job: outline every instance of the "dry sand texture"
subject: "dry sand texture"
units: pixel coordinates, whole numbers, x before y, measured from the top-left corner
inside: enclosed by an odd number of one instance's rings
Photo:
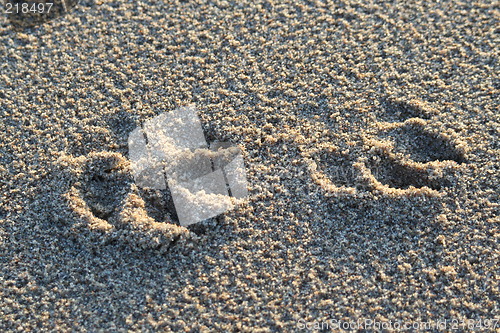
[[[0,316],[0,330],[147,331],[298,331],[300,321],[375,320],[427,321],[499,318],[499,246],[500,140],[498,43],[499,17],[497,2],[421,1],[361,2],[355,1],[135,1],[83,0],[70,14],[34,28],[14,29],[5,18],[0,24]],[[164,195],[135,187],[131,178],[126,136],[144,120],[193,102],[198,107],[208,141],[228,141],[242,148],[248,174],[250,201],[216,219],[187,228],[176,226]]]

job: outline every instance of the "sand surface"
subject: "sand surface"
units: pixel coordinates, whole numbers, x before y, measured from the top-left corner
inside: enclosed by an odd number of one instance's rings
[[[305,324],[362,321],[440,322],[457,323],[473,319],[481,331],[491,332],[483,320],[500,318],[500,213],[499,12],[494,1],[407,1],[379,3],[304,1],[132,1],[84,0],[69,14],[32,28],[14,28],[4,15],[0,20],[0,320],[0,331],[251,331],[299,331]],[[131,176],[127,142],[128,134],[145,120],[188,104],[196,105],[208,140],[228,141],[241,148],[248,174],[249,201],[229,213],[187,228],[177,226],[162,195],[136,186]]]

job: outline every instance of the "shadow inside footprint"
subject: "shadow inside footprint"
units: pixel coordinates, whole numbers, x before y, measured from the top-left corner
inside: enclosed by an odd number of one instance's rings
[[[119,154],[95,154],[88,159],[82,170],[82,178],[78,186],[83,198],[92,214],[96,217],[114,224],[120,220],[119,216],[125,200],[128,195],[135,190],[132,187],[134,180],[126,160]],[[178,219],[172,197],[168,189],[162,190],[147,188],[137,188],[138,194],[144,201],[144,208],[149,216],[158,222],[178,224]]]
[[[388,135],[392,137],[396,144],[396,152],[407,154],[415,161],[423,163],[434,161],[442,161],[449,160],[454,161],[460,164],[465,161],[464,153],[457,149],[449,139],[443,137],[438,134],[431,133],[424,129],[421,125],[410,124],[391,131]]]
[[[381,183],[393,188],[402,189],[407,189],[411,186],[418,188],[427,187],[436,190],[440,190],[445,184],[438,180],[430,179],[428,175],[429,171],[423,168],[417,168],[404,165],[398,161],[386,155],[378,154],[376,159],[371,159],[368,165],[374,177]]]
[[[353,166],[353,163],[348,156],[341,153],[328,150],[322,150],[314,155],[314,158],[319,168],[332,183],[337,186],[356,187],[357,181],[357,172]]]
[[[139,188],[139,192],[145,203],[145,208],[149,216],[156,220],[154,221],[161,222],[179,224],[179,220],[177,215],[172,197],[170,191],[167,186],[167,189],[161,190],[154,189],[148,188]]]
[[[129,192],[133,180],[130,174],[119,158],[111,155],[112,156],[95,156],[89,159],[83,169],[83,173],[80,188],[81,193],[91,212],[97,217],[107,221],[117,218],[120,206],[125,197]]]

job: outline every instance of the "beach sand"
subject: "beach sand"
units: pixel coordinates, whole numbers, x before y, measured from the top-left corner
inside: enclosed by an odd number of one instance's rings
[[[320,1],[83,1],[68,14],[35,27],[14,27],[4,16],[0,22],[0,210],[0,330],[7,331],[285,331],[291,332],[317,328],[335,331],[339,322],[360,330],[367,321],[430,325],[432,331],[470,323],[485,331],[495,331],[488,320],[500,319],[500,212],[500,139],[498,41],[499,13],[494,1],[464,2],[453,1],[365,3],[348,0],[330,4]],[[192,103],[197,108],[208,140],[228,141],[241,149],[247,170],[249,201],[220,216],[186,228],[178,225],[161,193],[137,187],[131,175],[127,141],[130,131],[152,117]]]

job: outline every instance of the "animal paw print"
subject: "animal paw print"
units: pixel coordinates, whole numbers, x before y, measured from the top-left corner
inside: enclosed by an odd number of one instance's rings
[[[73,228],[84,228],[99,235],[104,243],[118,241],[131,244],[133,248],[144,249],[148,248],[155,249],[165,252],[174,244],[180,240],[185,241],[193,239],[193,235],[187,228],[177,225],[175,210],[168,190],[140,189],[134,184],[129,161],[119,153],[102,152],[90,154],[71,161],[73,178],[79,179],[71,187],[66,195],[67,202],[78,217],[79,222]]]
[[[441,133],[433,129],[431,115],[437,112],[416,101],[405,102],[400,100],[394,100],[390,103],[385,100],[386,114],[383,122],[377,122],[378,133],[377,138],[363,136],[363,154],[351,154],[349,149],[341,149],[330,143],[325,143],[316,147],[314,151],[306,154],[313,180],[330,195],[341,194],[354,194],[360,191],[376,191],[391,195],[401,195],[424,194],[435,196],[443,195],[443,190],[452,186],[452,171],[465,161],[465,146],[450,134]]]

